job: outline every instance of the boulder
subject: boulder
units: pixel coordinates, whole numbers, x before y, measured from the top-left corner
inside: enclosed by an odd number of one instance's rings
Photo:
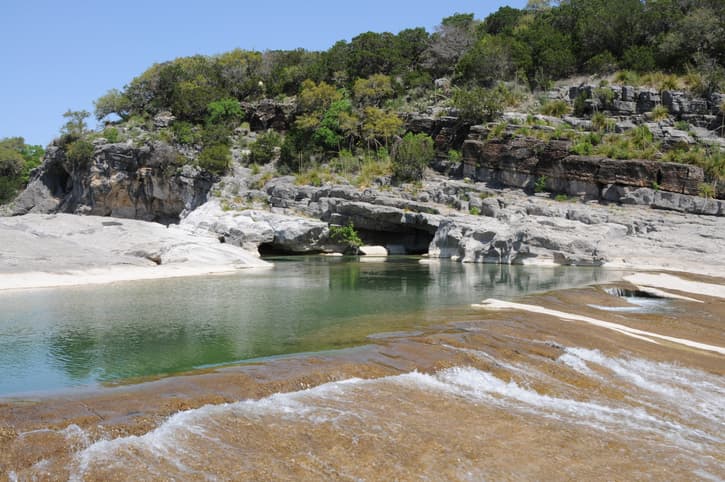
[[[385,246],[366,245],[359,247],[359,254],[365,256],[370,256],[381,257],[388,256],[388,251]]]

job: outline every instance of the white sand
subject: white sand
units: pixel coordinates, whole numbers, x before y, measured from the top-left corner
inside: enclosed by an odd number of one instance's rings
[[[508,302],[494,299],[488,299],[479,304],[474,304],[473,307],[482,309],[493,310],[517,310],[543,314],[566,320],[578,321],[618,332],[631,337],[658,344],[658,340],[662,340],[690,347],[713,352],[725,355],[725,348],[713,345],[706,344],[686,339],[672,337],[642,330],[636,329],[623,325],[593,318],[549,309],[540,306]]]

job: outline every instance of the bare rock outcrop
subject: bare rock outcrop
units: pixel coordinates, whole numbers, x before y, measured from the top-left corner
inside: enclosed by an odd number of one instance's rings
[[[33,176],[27,188],[13,203],[11,214],[62,212],[137,219],[166,223],[178,221],[181,212],[190,211],[206,202],[208,192],[215,180],[210,174],[194,166],[183,163],[178,152],[165,143],[155,142],[138,147],[130,143],[96,144],[92,156],[87,165],[77,165],[69,160],[64,149],[56,144],[49,146],[43,163]]]

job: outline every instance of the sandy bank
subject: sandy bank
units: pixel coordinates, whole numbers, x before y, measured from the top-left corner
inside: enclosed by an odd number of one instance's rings
[[[214,237],[191,233],[173,226],[167,227],[159,224],[134,220],[61,214],[55,215],[31,215],[0,219],[0,290],[94,284],[146,279],[154,279],[230,272],[243,268],[262,268],[272,266],[249,251],[221,243]]]

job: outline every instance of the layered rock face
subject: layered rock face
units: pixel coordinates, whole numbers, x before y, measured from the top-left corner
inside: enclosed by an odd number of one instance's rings
[[[27,189],[17,198],[12,207],[12,215],[34,212],[62,212],[138,219],[166,223],[178,221],[181,212],[193,210],[204,202],[213,183],[213,177],[196,167],[180,164],[179,153],[164,143],[156,142],[151,145],[136,147],[129,143],[109,144],[96,144],[92,158],[87,166],[75,165],[67,159],[64,149],[56,145],[49,146],[43,164],[32,178]]]
[[[661,191],[697,196],[699,185],[704,181],[703,169],[697,166],[645,160],[614,160],[603,157],[570,155],[568,141],[555,140],[547,142],[532,138],[519,138],[508,140],[481,140],[487,129],[474,125],[471,136],[463,143],[463,156],[464,160],[463,175],[472,179],[496,181],[504,185],[530,189],[542,178],[546,189],[571,195],[616,202],[621,200],[634,189],[656,187]]]

